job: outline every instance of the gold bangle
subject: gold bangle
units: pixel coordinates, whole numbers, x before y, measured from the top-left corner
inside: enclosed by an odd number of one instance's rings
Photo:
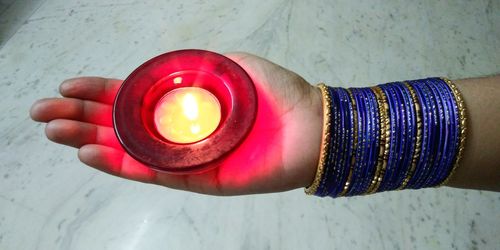
[[[350,163],[350,167],[347,179],[342,192],[338,195],[340,196],[344,196],[347,192],[350,186],[353,172],[354,170],[356,156],[355,152],[357,148],[358,139],[357,136],[358,131],[357,124],[357,113],[355,100],[353,95],[350,89],[346,89],[346,92],[347,91],[352,104],[353,116],[353,139],[352,154]]]
[[[376,97],[379,112],[380,126],[379,153],[377,159],[377,163],[375,173],[371,183],[367,189],[366,194],[370,194],[375,193],[378,189],[384,176],[387,165],[389,151],[390,135],[390,127],[389,108],[386,97],[383,91],[377,85],[371,88]]]
[[[323,119],[322,139],[321,144],[320,155],[318,164],[315,176],[313,183],[309,186],[305,188],[305,193],[309,195],[315,194],[320,184],[323,174],[325,166],[325,162],[327,155],[327,150],[329,145],[330,139],[330,124],[331,98],[328,92],[327,87],[323,82],[317,85],[320,89],[322,94]]]
[[[416,95],[415,91],[411,85],[406,82],[403,83],[407,88],[410,93],[411,98],[414,105],[414,108],[416,120],[416,129],[417,131],[415,139],[415,150],[412,157],[410,168],[407,173],[401,185],[397,190],[402,190],[407,186],[409,181],[413,175],[415,171],[418,160],[420,156],[421,146],[422,140],[421,136],[422,136],[422,117],[420,105],[419,101]]]
[[[464,150],[466,140],[467,124],[467,117],[465,104],[462,96],[460,92],[454,83],[450,80],[446,78],[440,78],[449,86],[452,91],[457,105],[459,116],[459,132],[460,130],[459,139],[460,137],[459,143],[458,152],[454,163],[452,169],[449,174],[444,181],[436,186],[442,186],[446,184],[450,179],[456,170],[458,166]]]

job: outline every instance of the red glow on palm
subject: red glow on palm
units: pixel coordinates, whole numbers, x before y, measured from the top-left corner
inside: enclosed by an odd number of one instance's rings
[[[258,109],[254,125],[248,135],[238,147],[226,157],[215,162],[211,163],[210,170],[201,173],[186,175],[175,175],[153,171],[151,169],[127,155],[122,148],[123,159],[113,154],[108,156],[112,166],[118,166],[122,160],[124,164],[121,168],[109,169],[112,174],[124,176],[131,179],[137,179],[149,182],[165,182],[171,184],[177,188],[194,190],[205,193],[219,193],[223,194],[226,190],[231,190],[231,193],[247,190],[249,186],[257,186],[264,189],[267,185],[275,185],[268,182],[266,176],[271,176],[281,169],[274,167],[282,164],[281,154],[282,134],[282,126],[279,116],[279,109],[273,101],[262,88],[260,83],[257,82]],[[256,188],[255,192],[259,192]]]

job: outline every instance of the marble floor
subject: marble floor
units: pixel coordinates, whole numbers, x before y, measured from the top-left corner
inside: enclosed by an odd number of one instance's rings
[[[500,242],[500,193],[445,188],[383,193],[364,197],[323,199],[306,196],[301,189],[285,193],[221,198],[190,193],[122,180],[84,166],[76,157],[76,150],[49,142],[43,135],[44,125],[31,121],[28,116],[29,106],[38,98],[57,95],[57,87],[63,79],[76,76],[93,75],[123,78],[144,61],[163,52],[183,48],[202,48],[221,52],[246,51],[268,58],[300,74],[311,83],[326,81],[331,85],[354,86],[429,76],[470,77],[500,73],[500,1],[263,1],[228,1],[40,0],[0,0],[0,249],[295,249],[499,249]]]

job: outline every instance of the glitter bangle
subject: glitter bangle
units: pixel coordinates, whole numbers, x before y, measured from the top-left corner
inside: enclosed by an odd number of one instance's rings
[[[467,114],[465,104],[462,96],[455,84],[451,80],[444,78],[442,78],[446,83],[451,90],[454,96],[456,103],[458,107],[459,123],[459,140],[458,151],[455,158],[452,169],[448,176],[444,181],[439,184],[439,186],[445,185],[450,179],[452,177],[458,166],[464,150],[466,140],[467,130]]]
[[[325,84],[322,83],[318,85],[322,95],[323,119],[323,128],[321,144],[320,155],[315,177],[312,184],[308,187],[305,188],[306,194],[312,195],[316,192],[321,181],[324,169],[326,154],[327,154],[326,150],[327,150],[330,139],[330,111],[331,101]]]
[[[368,195],[377,191],[385,172],[387,164],[389,150],[390,132],[389,106],[387,102],[386,96],[381,89],[377,86],[371,88],[377,98],[378,108],[379,106],[380,122],[380,132],[379,147],[379,151],[377,159],[377,163],[374,177],[367,191]]]
[[[350,114],[351,115],[352,127],[352,142],[351,153],[349,156],[348,162],[349,166],[349,172],[343,189],[339,196],[345,196],[348,191],[350,187],[354,177],[353,176],[354,169],[356,161],[356,156],[358,140],[358,120],[355,100],[350,89],[347,89],[347,91],[351,105],[351,110],[352,110]]]
[[[414,105],[413,106],[416,118],[416,136],[413,138],[415,151],[413,153],[412,159],[410,164],[411,164],[408,172],[402,184],[398,189],[405,189],[410,179],[412,178],[415,171],[420,154],[421,149],[423,129],[422,122],[422,116],[423,116],[420,102],[412,86],[409,83],[405,82],[404,83],[409,92]]]

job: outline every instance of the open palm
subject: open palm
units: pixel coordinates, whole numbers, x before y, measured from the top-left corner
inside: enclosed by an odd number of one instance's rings
[[[121,80],[94,77],[84,77],[67,80],[60,85],[61,98],[50,98],[36,101],[31,110],[31,115],[34,120],[47,123],[46,134],[49,139],[55,142],[79,148],[78,157],[83,163],[105,172],[132,180],[157,184],[172,188],[217,195],[232,195],[283,191],[306,186],[312,182],[317,164],[321,138],[322,120],[321,96],[319,90],[313,87],[296,74],[264,59],[246,53],[234,53],[226,55],[245,69],[255,83],[259,104],[255,124],[242,144],[210,170],[198,174],[180,175],[164,173],[153,170],[136,161],[123,150],[116,137],[112,127],[112,104],[117,91],[121,84]]]

